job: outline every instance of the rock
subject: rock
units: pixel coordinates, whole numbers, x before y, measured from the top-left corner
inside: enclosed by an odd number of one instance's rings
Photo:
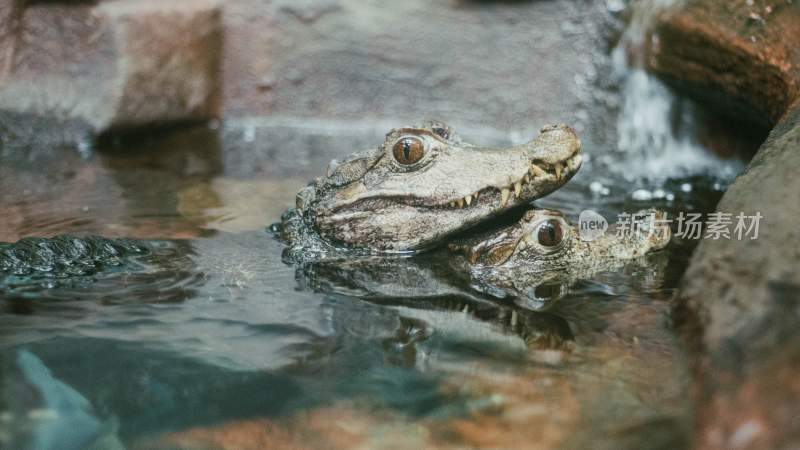
[[[800,235],[797,230],[800,213],[800,181],[795,174],[800,164],[800,8],[791,2],[777,2],[765,8],[761,2],[706,0],[692,0],[658,19],[648,64],[653,71],[717,104],[757,124],[776,125],[745,170],[730,187],[718,205],[719,212],[762,216],[757,239],[705,239],[698,246],[682,282],[675,305],[675,319],[692,355],[692,391],[695,407],[695,447],[700,448],[797,448],[800,444],[800,424],[796,420],[800,394],[800,277],[797,267],[800,260]]]
[[[698,246],[683,280],[676,306],[676,320],[693,354],[694,395],[697,421],[696,440],[699,448],[788,448],[800,445],[800,426],[795,419],[800,396],[800,281],[800,272],[796,270],[800,256],[800,236],[797,232],[797,222],[800,217],[800,182],[795,175],[800,163],[800,109],[795,109],[770,135],[746,170],[726,192],[717,211],[763,215],[757,240],[705,240]]]
[[[296,414],[282,420],[263,418],[236,421],[216,426],[195,428],[174,433],[133,445],[133,450],[255,450],[268,448],[305,450],[309,449],[386,449],[409,448],[433,448],[425,429],[396,414],[380,411],[366,414],[349,406],[337,406],[319,408]]]
[[[82,2],[30,2],[3,0],[0,13],[0,109],[6,117],[31,116],[83,124],[95,133],[115,129],[182,121],[205,119],[216,115],[218,110],[219,70],[221,43],[221,10],[215,0],[182,0],[170,2],[144,1]],[[9,120],[0,115],[0,121]]]
[[[399,3],[374,0],[239,0],[225,3],[224,113],[227,117],[246,116],[311,117],[347,126],[354,122],[372,123],[381,119],[394,123],[414,122],[428,117],[445,119],[462,132],[478,125],[527,134],[536,131],[542,124],[564,122],[573,124],[592,72],[600,32],[607,13],[602,1],[579,5],[568,2],[515,2],[499,5],[492,2],[407,0]]]
[[[394,125],[429,118],[445,118],[460,130],[483,128],[528,135],[549,122],[576,123],[592,100],[591,83],[597,76],[597,44],[602,38],[608,13],[602,1],[580,6],[567,2],[516,2],[512,5],[465,1],[435,2],[416,0],[388,3],[376,0],[240,0],[225,2],[223,8],[207,0],[167,2],[151,0],[41,1],[0,0],[0,68],[0,112],[47,114],[76,122],[76,135],[153,123],[202,118],[219,114],[226,117],[315,118],[314,127],[350,127],[354,122],[372,124],[382,120]],[[139,51],[145,48],[164,49],[154,54]],[[43,126],[32,135],[48,130]]]
[[[718,110],[745,117],[753,122],[774,126],[798,98],[800,88],[800,6],[790,1],[773,2],[766,15],[761,2],[749,5],[746,0],[689,0],[684,6],[670,11],[660,17],[653,31],[655,37],[649,49],[647,64],[652,71],[702,99],[716,104]],[[765,14],[758,20],[753,20],[753,14]]]

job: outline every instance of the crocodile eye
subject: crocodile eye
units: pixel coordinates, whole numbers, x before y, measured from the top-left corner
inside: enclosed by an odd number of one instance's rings
[[[424,155],[424,144],[419,138],[411,137],[404,137],[396,142],[393,147],[393,156],[397,162],[403,165],[410,165],[419,161]]]
[[[559,221],[551,219],[541,224],[538,229],[537,238],[539,244],[545,247],[555,247],[561,243],[563,236],[563,231]]]

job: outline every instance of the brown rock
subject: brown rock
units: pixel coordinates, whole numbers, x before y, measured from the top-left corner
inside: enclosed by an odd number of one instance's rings
[[[797,99],[800,91],[800,5],[785,1],[767,2],[770,6],[764,7],[764,2],[753,2],[749,6],[746,0],[721,1],[717,0],[691,0],[683,7],[669,11],[660,18],[653,31],[657,38],[650,48],[647,64],[652,71],[707,101],[711,100],[721,110],[736,115],[743,115],[752,121],[774,126]]]
[[[795,172],[800,163],[800,109],[795,109],[772,133],[756,155],[748,168],[727,191],[717,208],[720,212],[754,214],[759,211],[763,216],[757,240],[705,240],[698,246],[683,281],[676,308],[676,318],[693,353],[693,387],[696,410],[696,441],[700,448],[795,448],[800,442],[800,425],[796,420],[800,395],[800,316],[800,273],[796,268],[800,259],[800,236],[797,232],[797,221],[800,216],[800,183]]]
[[[800,444],[800,423],[796,420],[800,401],[800,277],[800,234],[796,231],[800,214],[800,181],[795,174],[800,161],[800,5],[790,1],[768,2],[693,0],[659,18],[648,63],[652,70],[731,113],[758,124],[776,125],[745,171],[726,192],[717,209],[721,213],[762,215],[757,239],[704,240],[698,247],[682,282],[675,309],[676,320],[693,354],[693,394],[696,412],[695,443],[698,448],[797,448]]]
[[[135,445],[133,449],[162,450],[247,450],[272,449],[291,450],[322,449],[386,449],[431,448],[426,430],[410,423],[402,417],[383,412],[368,413],[346,406],[335,406],[316,409],[296,414],[284,420],[260,419],[243,420],[212,427],[200,427],[174,433]]]
[[[0,104],[0,111],[36,117],[54,117],[86,124],[94,133],[117,128],[208,118],[217,114],[218,74],[221,41],[220,8],[216,2],[207,0],[162,2],[152,0],[101,2],[27,2],[3,0],[0,10]]]

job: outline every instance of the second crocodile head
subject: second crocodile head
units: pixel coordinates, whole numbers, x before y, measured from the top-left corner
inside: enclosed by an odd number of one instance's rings
[[[505,228],[449,244],[450,250],[462,254],[473,269],[499,270],[517,269],[530,273],[558,270],[593,269],[626,260],[634,259],[665,247],[671,239],[671,230],[665,225],[666,213],[653,209],[643,210],[631,215],[635,219],[628,228],[621,224],[591,240],[585,240],[576,226],[570,224],[561,211],[546,209],[532,209],[527,211],[518,222]]]

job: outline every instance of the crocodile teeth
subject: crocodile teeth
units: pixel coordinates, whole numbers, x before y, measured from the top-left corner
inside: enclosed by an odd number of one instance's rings
[[[469,195],[465,197],[464,200],[465,201],[467,206],[471,205],[472,197],[473,196]]]
[[[467,304],[465,304],[462,312],[466,314],[467,313],[469,313],[469,305]]]
[[[507,188],[503,188],[502,190],[501,188],[501,207],[505,207],[508,201],[509,196],[511,191]]]
[[[530,178],[529,179],[529,175],[526,173],[523,177],[523,181],[524,183],[528,183]]]
[[[511,325],[512,327],[516,327],[518,322],[518,316],[516,311],[512,311],[511,318]]]
[[[518,181],[514,184],[514,188],[516,197],[519,197],[521,192],[521,183],[522,182]]]
[[[459,208],[463,208],[464,204],[464,200],[463,199],[459,199],[457,200],[458,206]]]
[[[534,164],[530,164],[529,172],[535,177],[539,176],[545,173],[543,169],[538,166]]]
[[[450,203],[449,201],[449,206],[451,207],[455,207],[455,203],[456,202],[452,201]]]
[[[562,171],[563,167],[561,163],[559,163],[555,165],[556,180],[557,179],[561,179]]]

